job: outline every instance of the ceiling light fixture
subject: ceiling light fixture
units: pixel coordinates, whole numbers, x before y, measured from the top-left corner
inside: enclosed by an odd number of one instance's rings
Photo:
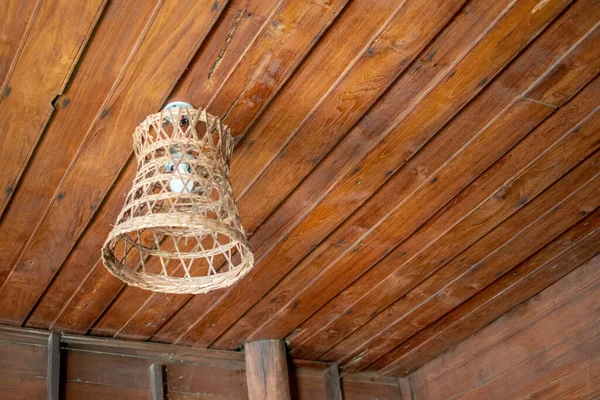
[[[217,118],[186,103],[177,102],[168,104],[160,113],[149,115],[136,129],[134,135],[134,152],[137,159],[137,173],[117,221],[102,249],[103,263],[111,273],[128,284],[153,291],[172,293],[202,293],[229,286],[245,275],[253,265],[253,258],[237,210],[229,179],[229,168],[234,142],[229,129]]]

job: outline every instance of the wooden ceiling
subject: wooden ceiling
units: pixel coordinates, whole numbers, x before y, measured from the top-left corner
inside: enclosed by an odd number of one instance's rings
[[[600,252],[600,1],[596,0],[228,0],[54,0],[10,0],[2,2],[0,61],[0,160],[0,213],[0,323],[211,348],[236,349],[247,340],[285,337],[294,358],[340,362],[344,372],[370,371],[403,376],[465,338],[557,280]],[[234,156],[231,179],[243,223],[248,231],[257,265],[243,281],[228,289],[195,296],[158,294],[126,286],[110,275],[100,262],[100,249],[119,213],[136,168],[131,156],[133,127],[171,100],[187,101],[223,118],[239,138]]]

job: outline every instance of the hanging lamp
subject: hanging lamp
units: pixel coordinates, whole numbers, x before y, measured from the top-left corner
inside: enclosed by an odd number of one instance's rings
[[[157,292],[198,294],[229,286],[243,277],[253,267],[253,258],[237,210],[229,179],[229,166],[234,144],[229,128],[222,124],[221,120],[202,109],[195,109],[189,103],[178,102],[167,105],[160,113],[149,115],[134,131],[134,151],[137,161],[137,173],[120,214],[102,249],[103,263],[110,272],[128,284]]]

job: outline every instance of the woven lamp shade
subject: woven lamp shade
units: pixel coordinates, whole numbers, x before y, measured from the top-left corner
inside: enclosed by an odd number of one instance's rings
[[[216,117],[209,115],[206,111],[183,106],[175,106],[149,116],[136,129],[134,135],[134,150],[137,161],[137,173],[117,221],[102,249],[102,261],[111,273],[128,284],[157,292],[197,294],[229,286],[245,275],[253,265],[253,258],[236,207],[229,179],[229,164],[233,150],[233,139],[228,128]]]

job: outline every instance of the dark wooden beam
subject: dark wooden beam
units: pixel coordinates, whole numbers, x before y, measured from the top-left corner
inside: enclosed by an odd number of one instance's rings
[[[47,376],[47,400],[59,400],[60,376],[60,338],[61,336],[59,332],[51,332],[48,338],[48,353]]]
[[[340,378],[339,369],[337,363],[331,363],[329,367],[325,370],[323,375],[325,384],[326,396],[326,400],[342,400],[342,394],[340,382]]]
[[[249,400],[283,400],[290,399],[289,379],[288,372],[286,354],[286,348],[284,344],[281,340],[260,340],[245,344],[246,375]]]
[[[153,363],[149,368],[149,382],[150,400],[165,400],[164,393],[163,382],[164,382],[162,365],[157,363]]]

